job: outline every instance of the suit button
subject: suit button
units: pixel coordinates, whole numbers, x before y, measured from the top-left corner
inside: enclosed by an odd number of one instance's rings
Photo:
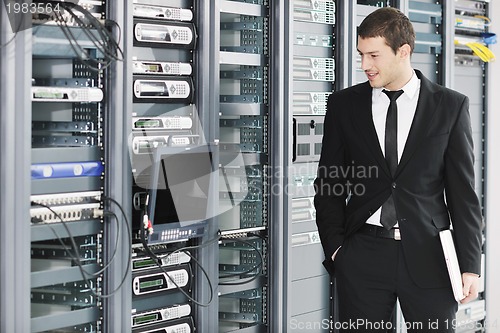
[[[392,188],[395,189],[396,189],[397,186],[395,182],[392,183]]]

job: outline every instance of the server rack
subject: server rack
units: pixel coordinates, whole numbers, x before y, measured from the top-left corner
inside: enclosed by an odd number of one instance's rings
[[[326,112],[326,102],[335,87],[337,70],[336,65],[337,40],[336,27],[338,15],[336,1],[291,1],[289,11],[290,15],[289,48],[292,52],[289,58],[290,84],[289,97],[291,101],[287,116],[291,127],[290,143],[291,155],[287,161],[289,173],[289,184],[287,194],[288,208],[286,228],[288,238],[287,251],[288,255],[287,262],[288,269],[287,286],[287,331],[296,332],[302,331],[307,327],[315,327],[315,331],[327,331],[331,316],[330,278],[320,262],[323,254],[315,222],[315,212],[313,202],[314,191],[313,184],[316,175],[323,131],[323,119]]]
[[[188,105],[194,105],[200,126],[192,135],[199,135],[199,142],[189,142],[196,146],[204,143],[211,147],[213,168],[212,182],[219,185],[212,188],[210,193],[213,200],[212,217],[205,226],[205,237],[197,239],[198,245],[205,247],[202,251],[193,252],[193,260],[198,260],[207,273],[205,277],[201,269],[192,268],[192,295],[200,301],[216,296],[206,308],[191,303],[194,327],[198,330],[208,332],[233,330],[250,331],[266,331],[269,325],[279,329],[280,324],[269,322],[271,283],[272,277],[268,272],[271,262],[279,261],[269,254],[268,237],[280,236],[278,223],[271,232],[268,226],[270,199],[268,192],[271,177],[267,176],[272,167],[269,151],[270,93],[269,73],[270,51],[269,40],[276,29],[270,23],[270,13],[275,13],[275,7],[266,3],[227,1],[208,3],[197,1],[180,1],[170,5],[182,8],[192,8],[198,36],[195,46],[190,49],[192,54],[183,50],[164,49],[136,42],[132,47],[133,56],[140,60],[137,54],[149,61],[161,61],[160,56],[185,62],[185,56],[192,56],[194,91],[193,101]],[[129,131],[134,134],[136,120],[149,120],[156,110],[165,109],[165,103],[161,105],[142,104],[134,91],[132,106],[132,127]],[[148,315],[151,311],[145,309],[155,297],[145,297],[143,301],[132,300],[133,317],[137,318],[136,313]],[[135,24],[133,32],[129,29],[132,38],[136,38],[136,23],[153,23],[129,19],[129,24]],[[130,9],[138,4],[160,6],[160,2],[145,1],[132,3]],[[178,108],[172,106],[170,112],[182,116]],[[173,302],[173,296],[167,295],[170,300],[161,297],[161,302]],[[161,247],[170,247],[175,241],[163,242]],[[213,286],[209,287],[205,278],[209,278]],[[220,237],[219,245],[213,242]],[[171,101],[185,105],[182,101]],[[132,175],[135,168],[132,162]],[[278,246],[273,251],[280,251]]]
[[[16,224],[26,229],[15,243],[19,249],[13,252],[17,258],[15,266],[5,268],[10,274],[17,271],[15,278],[26,283],[22,291],[10,298],[2,298],[2,309],[8,309],[7,302],[13,303],[12,307],[23,309],[21,316],[2,316],[3,330],[30,331],[85,329],[89,331],[99,331],[102,323],[102,304],[100,295],[104,293],[103,275],[110,266],[102,245],[104,234],[103,200],[104,158],[103,141],[105,134],[106,109],[102,91],[106,84],[106,74],[88,71],[81,61],[93,61],[104,58],[95,44],[88,41],[97,36],[97,29],[103,26],[88,21],[85,29],[71,20],[65,22],[75,44],[63,43],[62,32],[40,22],[51,18],[35,17],[33,21],[30,14],[13,17],[25,22],[16,33],[10,34],[8,24],[12,17],[2,19],[2,36],[6,43],[2,45],[2,52],[6,51],[8,61],[2,61],[2,66],[10,66],[12,73],[6,67],[4,73],[8,73],[8,78],[18,78],[25,84],[16,88],[18,106],[10,103],[2,107],[2,117],[18,116],[16,128],[19,138],[11,137],[12,142],[23,142],[16,153],[25,156],[16,170],[9,170],[15,176],[10,184],[2,182],[6,187],[22,189],[28,196],[16,194],[14,198],[18,206],[22,205],[24,212],[17,214]],[[105,5],[88,6],[75,20],[94,18],[105,20]],[[2,100],[14,92],[13,87],[3,85]],[[14,246],[7,241],[8,249],[4,253],[11,252]],[[74,52],[82,46],[89,52]],[[2,202],[2,211],[8,211],[6,202]],[[1,290],[16,290],[3,285]],[[84,30],[90,34],[83,38]],[[18,273],[20,266],[26,271]],[[2,217],[2,227],[7,224]]]
[[[475,188],[481,204],[483,215],[485,214],[485,175],[486,153],[485,145],[486,137],[486,120],[488,112],[487,103],[486,83],[488,76],[488,63],[493,60],[494,54],[487,48],[491,41],[489,33],[489,16],[490,11],[488,1],[456,1],[448,10],[449,20],[452,30],[448,38],[452,52],[450,52],[450,60],[452,69],[450,86],[468,96],[470,104],[469,111],[470,111],[475,161],[474,168],[476,177],[475,182]],[[483,250],[482,259],[482,270],[480,280],[479,299],[464,305],[460,305],[457,314],[457,332],[483,332],[488,330],[487,322],[485,286],[486,254]],[[483,232],[483,248],[484,250],[486,236]]]
[[[114,221],[119,229],[121,222],[117,216],[107,215],[104,180],[108,171],[106,167],[105,126],[109,109],[104,98],[108,80],[106,66],[121,55],[106,27],[106,4],[80,3],[76,5],[65,5],[58,3],[62,10],[49,17],[34,14],[32,18],[32,77],[31,98],[32,102],[31,161],[31,331],[77,331],[102,332],[104,319],[103,313],[104,300],[108,295],[105,279],[110,261],[115,259],[104,245],[106,236],[105,226]],[[60,25],[53,23],[57,20],[65,20]],[[123,278],[127,272],[121,270]]]
[[[206,27],[210,21],[202,18],[208,14],[208,5],[200,1],[174,1],[167,5],[160,1],[136,1],[128,6],[127,16],[129,38],[132,42],[130,62],[127,71],[133,82],[126,88],[128,101],[132,100],[127,126],[132,185],[129,190],[134,233],[133,259],[131,291],[132,295],[132,310],[130,319],[133,333],[155,329],[160,330],[183,329],[187,332],[197,330],[203,332],[214,320],[206,314],[212,313],[216,302],[214,287],[208,289],[207,284],[214,284],[213,269],[206,265],[207,261],[213,263],[213,257],[201,258],[204,250],[195,246],[207,247],[216,235],[211,220],[215,216],[212,205],[205,207],[205,220],[190,225],[186,212],[180,212],[176,201],[175,209],[164,200],[169,195],[185,201],[190,199],[184,190],[173,191],[171,170],[159,175],[162,185],[151,182],[153,176],[158,176],[157,166],[169,168],[169,163],[180,159],[192,164],[195,156],[205,156],[204,162],[214,165],[216,160],[212,144],[210,119],[203,105],[209,101],[202,93],[203,84],[207,81],[208,64]],[[142,231],[143,213],[149,214],[154,232],[148,236],[147,227]],[[175,218],[161,213],[161,204],[168,210],[177,209]],[[200,189],[211,198],[215,192],[212,187]],[[211,173],[204,175],[211,184],[215,183],[216,177]],[[148,210],[148,206],[144,206],[147,197],[151,198],[149,207],[156,205],[157,209]],[[141,243],[141,233],[146,233],[147,243]],[[161,281],[161,285],[152,286],[153,281]],[[170,168],[183,168],[176,164],[172,164]],[[200,149],[205,151],[198,154],[193,152]],[[204,266],[209,272],[202,272]]]
[[[220,98],[219,111],[220,165],[219,180],[237,190],[220,194],[218,223],[222,234],[222,242],[219,247],[219,332],[238,330],[261,332],[265,331],[269,318],[267,302],[270,296],[269,279],[270,275],[268,238],[270,222],[268,217],[270,209],[269,179],[271,146],[269,140],[270,120],[269,98],[270,90],[270,9],[265,1],[242,2],[238,1],[220,1],[219,58],[219,94]],[[239,205],[234,206],[234,200],[239,201]],[[234,154],[242,158],[233,159]]]

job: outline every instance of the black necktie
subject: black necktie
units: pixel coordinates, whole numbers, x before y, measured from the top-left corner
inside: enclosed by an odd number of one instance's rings
[[[390,104],[387,113],[385,131],[385,158],[392,176],[394,177],[397,168],[398,162],[397,139],[397,105],[396,100],[403,92],[402,90],[392,91],[382,90],[390,98]],[[397,222],[397,217],[392,194],[382,206],[381,215],[381,224],[387,229],[391,229]]]

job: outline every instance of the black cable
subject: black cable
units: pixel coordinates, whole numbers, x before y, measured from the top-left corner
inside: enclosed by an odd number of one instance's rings
[[[64,242],[62,238],[58,235],[54,228],[50,224],[52,223],[45,223],[51,230],[58,239],[60,243],[66,251],[68,251],[69,255],[73,261],[75,261],[77,265],[83,265],[81,260],[81,256],[79,252],[78,247],[70,231],[66,224],[67,222],[63,220],[61,216],[50,207],[46,205],[34,202],[31,203],[41,206],[49,210],[61,221],[65,228],[71,243],[71,247],[75,253],[73,254],[68,250],[70,250]],[[108,269],[115,258],[117,253],[116,249],[118,245],[120,232],[119,226],[119,222],[117,217],[113,212],[108,212],[116,218],[117,224],[117,236],[115,242],[115,249],[110,259],[107,264],[97,271],[92,273],[87,271],[83,266],[81,269],[87,276],[94,276],[96,277],[103,273]]]
[[[232,206],[235,206],[235,203],[233,193],[230,188],[230,186],[226,171],[225,167],[222,164],[220,167],[221,171],[222,169],[223,176],[228,193],[230,201]]]
[[[250,273],[260,268],[260,272],[258,271],[255,273],[257,274],[252,277],[244,280],[238,279],[238,282],[219,282],[219,285],[233,286],[234,285],[242,285],[247,284],[261,277],[260,273],[262,273],[262,269],[264,262],[264,257],[260,250],[254,245],[247,241],[235,238],[236,239],[221,239],[224,241],[230,241],[239,242],[247,245],[251,247],[256,251],[259,256],[260,262],[256,265],[250,269],[244,272],[227,274],[226,276],[220,276],[219,279],[234,276],[239,276]]]
[[[31,205],[41,206],[47,209],[53,213],[55,217],[59,219],[65,229],[74,251],[74,255],[73,257],[69,251],[68,252],[79,268],[83,278],[85,279],[87,275],[92,275],[92,273],[87,272],[82,266],[80,253],[79,252],[78,247],[73,236],[72,235],[66,223],[60,215],[60,214],[53,210],[50,206],[37,202],[31,201]],[[67,245],[63,242],[61,237],[57,233],[54,228],[53,229],[49,222],[44,225],[50,226],[49,227],[65,249]],[[89,282],[86,279],[85,282]]]
[[[110,19],[106,19],[105,22],[105,27],[108,23],[112,28],[112,26],[116,26],[117,30],[118,29],[117,33],[118,39],[116,42],[117,45],[119,45],[121,41],[121,36],[122,30],[120,25],[115,21]]]
[[[110,293],[104,297],[100,297],[102,298],[106,298],[110,297],[116,293],[123,285],[125,282],[126,278],[131,270],[130,271],[130,267],[132,259],[132,235],[129,222],[124,210],[122,206],[115,200],[109,197],[103,196],[102,195],[102,200],[104,201],[108,201],[112,202],[117,205],[117,206],[121,212],[124,219],[127,232],[127,234],[129,242],[129,249],[128,253],[127,264],[125,268],[125,274],[124,276],[117,287]]]
[[[208,302],[206,303],[207,305],[211,303],[214,297],[214,289],[211,281],[206,271],[199,261],[188,251],[186,250],[197,250],[219,242],[219,234],[218,236],[202,244],[191,246],[187,246],[179,248],[170,253],[163,258],[167,258],[175,253],[182,251],[187,251],[186,253],[191,257],[196,264],[201,270],[203,274],[207,280],[209,286],[210,292],[210,298]]]
[[[114,260],[116,256],[120,238],[120,232],[121,234],[119,220],[117,216],[114,212],[108,211],[104,211],[104,216],[110,215],[115,218],[117,229],[116,233],[115,244],[113,252],[107,264],[98,272],[94,273],[94,275],[97,275],[97,273],[101,274],[102,273],[109,267]]]
[[[174,280],[170,275],[168,271],[162,266],[161,259],[152,252],[147,243],[145,237],[145,231],[143,223],[141,221],[140,226],[140,232],[141,242],[146,253],[151,259],[153,259],[162,272],[166,274],[169,279],[179,291],[191,301],[195,304],[203,307],[207,307],[210,303],[206,304],[202,303],[196,300],[183,290]]]
[[[117,43],[115,42],[108,45],[109,42],[114,40],[99,20],[98,20],[91,14],[80,6],[76,5],[71,10],[67,9],[69,13],[77,24],[98,49],[104,54],[108,56],[108,59],[117,60],[119,58],[115,52],[119,48]],[[77,9],[81,13],[91,22],[89,27],[94,27],[101,38],[102,39],[97,39],[91,32],[88,28],[89,25],[82,21],[80,17],[74,13],[73,9]],[[114,23],[118,26],[116,22]]]
[[[66,39],[67,39],[71,48],[75,54],[78,59],[84,64],[92,70],[97,71],[101,69],[98,66],[98,61],[90,58],[85,58],[80,54],[85,54],[86,50],[79,46],[77,38],[73,34],[71,29],[68,25],[61,13],[55,13],[56,18],[55,22],[57,23]],[[96,62],[97,67],[90,65],[90,61]],[[82,26],[81,30],[88,34]],[[95,46],[95,42],[91,40],[94,44]]]
[[[73,33],[70,26],[60,11],[53,11],[55,21],[60,28],[65,37],[68,39],[70,46],[78,59],[90,69],[96,71],[100,71],[110,66],[113,61],[123,61],[123,52],[119,45],[111,35],[104,25],[88,11],[77,4],[71,2],[51,1],[33,0],[34,4],[39,2],[48,3],[59,6],[67,12],[74,23],[86,36],[92,44],[96,47],[97,51],[103,54],[103,60],[95,59],[90,57],[86,58],[81,55],[86,54],[86,49],[81,47]],[[120,35],[122,30],[117,23],[111,20],[105,20],[105,23],[113,23],[109,26],[117,25]],[[81,19],[82,14],[84,20]],[[120,41],[122,36],[119,36]]]
[[[0,45],[0,49],[5,47],[13,41],[16,37],[18,32],[21,28],[22,25],[25,18],[26,13],[25,15],[20,15],[21,17],[18,24],[16,29],[14,30],[13,31],[13,35],[8,41],[3,44]]]
[[[249,269],[245,271],[236,273],[230,272],[224,272],[221,276],[220,274],[219,279],[224,279],[230,277],[241,277],[241,276],[253,273],[257,274],[260,272],[256,270],[264,265],[262,261],[259,262],[259,263],[253,266]]]
[[[9,44],[16,38],[17,34],[17,32],[14,32],[13,36],[6,42],[5,43],[0,45],[0,49],[5,47]]]
[[[103,26],[101,22],[97,19],[89,12],[82,7],[76,4],[75,3],[64,3],[60,3],[67,12],[71,15],[72,19],[76,22],[79,27],[83,29],[85,34],[92,40],[97,47],[102,46],[103,53],[106,53],[106,50],[104,41],[113,40],[106,29]],[[93,34],[88,30],[88,27],[94,27],[101,38],[101,40],[95,38]],[[81,14],[88,20],[90,24],[81,20],[81,18],[74,11],[82,13]],[[68,26],[65,20],[64,23]],[[110,46],[114,46],[112,43]]]
[[[73,257],[69,251],[68,252],[72,258],[75,262],[79,269],[82,277],[85,283],[90,286],[91,284],[87,276],[92,276],[97,277],[102,273],[109,268],[112,261],[114,257],[101,269],[97,272],[91,273],[85,270],[81,261],[81,257],[76,242],[69,229],[65,220],[55,211],[51,207],[41,203],[31,201],[31,205],[35,205],[43,207],[47,209],[53,213],[61,222],[67,233],[75,253]],[[125,274],[120,283],[118,287],[109,294],[101,294],[96,292],[93,288],[89,288],[90,292],[95,296],[99,298],[108,298],[114,296],[118,290],[122,287],[125,281],[128,274],[131,260],[131,254],[129,250],[129,257],[127,261],[127,266]],[[51,230],[58,239],[62,246],[66,249],[66,245],[62,239],[51,225],[51,223],[45,223]],[[130,228],[126,222],[129,239],[131,239],[131,235]],[[117,226],[119,222],[117,216],[112,212],[106,212],[107,214],[116,216]],[[117,233],[117,243],[119,238]],[[113,253],[116,254],[116,249]]]
[[[214,298],[214,291],[212,283],[206,271],[199,261],[189,252],[187,252],[188,254],[191,258],[196,264],[202,272],[205,277],[207,280],[209,288],[209,293],[210,297],[206,304],[206,306],[209,306],[213,300]]]
[[[220,237],[218,234],[216,237],[202,244],[197,245],[187,246],[180,248],[179,249],[174,251],[174,252],[186,250],[193,249],[200,249],[208,246],[220,241]]]
[[[164,257],[160,258],[152,251],[147,243],[145,236],[146,231],[144,225],[141,220],[139,235],[140,233],[141,242],[146,253],[151,259],[155,261],[156,265],[160,268],[161,271],[167,275],[169,279],[180,292],[189,300],[195,304],[202,307],[208,307],[214,299],[214,291],[213,286],[207,272],[197,260],[188,252],[186,252],[193,260],[198,266],[201,270],[203,274],[206,278],[208,282],[210,291],[210,296],[209,300],[205,303],[200,302],[192,297],[187,293],[171,278],[169,273],[162,264],[162,260],[167,258],[174,253],[188,249],[200,248],[215,243],[213,242],[218,242],[219,238],[218,237],[205,244],[198,246],[193,246],[180,248],[168,254]]]
[[[68,10],[68,11],[81,30],[93,44],[99,52],[103,54],[105,61],[100,61],[99,59],[85,58],[80,54],[85,54],[86,50],[79,45],[78,40],[73,34],[72,29],[63,18],[61,21],[59,25],[63,33],[70,43],[71,47],[79,60],[91,69],[97,71],[102,70],[110,65],[113,60],[121,60],[118,56],[113,53],[117,51],[115,47],[109,48],[107,44],[103,40],[113,40],[109,34],[103,34],[103,32],[108,30],[102,28],[98,21],[92,16],[92,17],[98,24],[95,26],[93,25],[101,40],[94,36],[93,32],[89,29],[84,21],[82,21],[78,15],[74,14],[72,10]]]

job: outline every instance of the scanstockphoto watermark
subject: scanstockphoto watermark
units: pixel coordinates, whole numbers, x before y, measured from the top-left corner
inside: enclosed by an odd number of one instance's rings
[[[266,183],[270,186],[269,190],[271,195],[288,194],[292,194],[298,187],[309,186],[314,187],[316,193],[320,194],[338,196],[346,196],[353,194],[360,197],[366,193],[366,189],[365,180],[379,177],[379,166],[357,166],[353,164],[344,166],[337,166],[327,167],[321,166],[312,169],[310,165],[304,164],[297,164],[285,169],[269,166],[265,173],[267,181]],[[315,184],[316,177],[320,177],[323,180]],[[283,183],[275,181],[280,179],[286,179]]]
[[[317,174],[321,177],[329,179],[359,179],[378,178],[379,174],[379,167],[374,165],[373,166],[355,165],[353,160],[350,165],[343,165],[337,166],[337,165],[326,167],[328,166],[318,166]]]
[[[336,321],[329,319],[324,319],[320,321],[300,321],[296,319],[291,319],[290,324],[290,329],[301,331],[301,332],[311,330],[309,331],[326,330],[351,330],[364,332],[368,332],[376,330],[393,330],[397,326],[391,321],[372,321],[360,318],[346,321]],[[402,328],[417,330],[423,330],[426,324],[422,322],[415,322],[409,323],[402,323]]]
[[[345,167],[337,167],[323,168],[327,171],[322,170],[323,167],[313,168],[309,165],[303,164],[286,168],[269,166],[265,166],[261,169],[257,168],[251,168],[250,174],[245,180],[243,186],[248,189],[249,193],[257,194],[261,194],[265,192],[271,195],[290,195],[296,192],[297,188],[310,186],[314,189],[316,193],[327,195],[340,196],[347,196],[351,194],[358,196],[363,196],[366,192],[365,180],[371,178],[378,178],[379,172],[378,166],[360,166],[348,165]],[[321,182],[319,186],[314,182],[319,175],[328,181]],[[328,178],[324,178],[325,173]]]
[[[289,325],[290,329],[302,331],[333,330],[352,330],[364,332],[369,332],[375,330],[392,330],[396,328],[410,330],[416,330],[430,332],[439,332],[444,329],[463,330],[475,330],[489,329],[496,332],[499,328],[497,319],[480,321],[476,320],[456,320],[458,319],[439,321],[438,319],[434,320],[407,322],[404,321],[397,324],[391,321],[372,321],[360,318],[346,321],[335,321],[331,319],[324,319],[320,321],[301,321],[295,318],[290,321]]]
[[[322,195],[326,195],[339,197],[346,196],[352,194],[356,196],[361,196],[365,195],[366,191],[366,186],[361,183],[352,183],[347,180],[344,183],[324,184],[320,186],[314,185],[315,193]]]

